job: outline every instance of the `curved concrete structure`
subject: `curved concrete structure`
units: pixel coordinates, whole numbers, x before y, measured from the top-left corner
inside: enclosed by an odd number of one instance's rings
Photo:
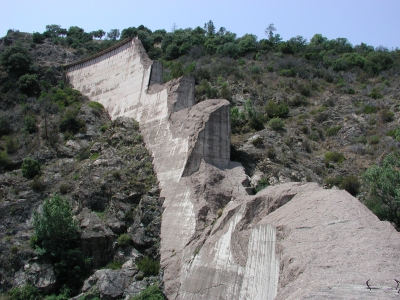
[[[400,276],[400,268],[398,264],[400,244],[399,234],[376,218],[357,200],[345,192],[335,191],[326,192],[315,184],[294,183],[268,188],[255,196],[248,196],[246,192],[248,181],[241,164],[230,162],[230,135],[229,102],[225,100],[208,100],[194,104],[194,79],[184,77],[162,84],[162,64],[149,60],[139,40],[133,39],[124,41],[109,50],[101,53],[92,58],[66,66],[68,77],[73,86],[94,101],[102,103],[112,118],[125,115],[138,121],[147,147],[154,158],[153,162],[160,184],[161,196],[165,198],[162,220],[160,253],[166,294],[169,299],[314,299],[346,299],[349,295],[356,299],[380,299],[397,296],[397,290],[383,287],[391,281],[390,276]],[[358,231],[361,235],[376,233],[376,227],[383,231],[378,239],[380,254],[373,250],[375,245],[356,243],[357,249],[352,249],[352,241],[356,241]],[[364,250],[375,254],[367,261],[356,265],[344,266],[340,261],[347,261],[343,253],[352,258],[363,255]],[[369,277],[376,275],[378,286],[373,295],[360,287],[365,283],[362,273]],[[323,246],[320,252],[313,250],[313,245],[301,242],[309,240]],[[325,225],[323,219],[334,222],[334,226]],[[325,267],[321,265],[324,260],[330,263]],[[391,241],[383,239],[389,233]],[[380,269],[379,265],[385,265],[385,270]],[[362,217],[368,222],[360,222]]]

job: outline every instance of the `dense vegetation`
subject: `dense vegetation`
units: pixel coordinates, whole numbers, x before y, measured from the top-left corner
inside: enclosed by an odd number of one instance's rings
[[[36,149],[44,145],[57,152],[67,141],[83,137],[88,127],[82,117],[82,106],[86,99],[65,82],[61,64],[87,57],[111,46],[126,38],[139,37],[150,58],[162,61],[164,68],[164,81],[186,75],[194,76],[196,82],[195,95],[197,101],[212,98],[225,98],[231,102],[232,158],[242,161],[250,177],[257,172],[263,172],[255,188],[256,192],[285,176],[291,180],[316,181],[328,187],[337,186],[358,197],[383,220],[390,220],[400,229],[400,210],[398,195],[398,179],[400,127],[397,122],[399,116],[399,98],[400,50],[389,50],[382,46],[375,48],[363,43],[354,46],[345,38],[328,39],[317,33],[308,41],[300,35],[284,41],[271,23],[267,28],[265,38],[259,39],[254,34],[246,34],[240,37],[222,27],[217,29],[211,20],[202,27],[153,31],[143,25],[119,30],[87,32],[76,26],[65,29],[58,25],[48,25],[43,33],[25,34],[11,29],[0,41],[0,174],[21,170],[22,176],[30,182],[31,189],[37,193],[44,190],[42,172],[47,158],[36,154]],[[34,216],[35,233],[30,243],[37,253],[50,260],[62,285],[58,290],[60,299],[76,292],[89,268],[87,259],[77,249],[77,230],[67,203],[59,196],[46,197],[43,204],[43,213]],[[147,191],[155,182],[150,163],[145,159],[138,167],[143,168],[145,174],[131,178],[129,183],[141,193]],[[13,289],[7,294],[8,299],[35,299],[43,296],[34,287],[27,285],[20,289]],[[145,275],[157,275],[160,266],[158,262],[146,256],[137,264]],[[148,287],[138,299],[162,299],[162,294],[157,287]],[[89,147],[83,147],[75,158],[79,161],[94,160],[100,154],[90,152]],[[122,233],[117,240],[121,247],[128,247],[132,242],[127,233]],[[55,59],[40,57],[40,49],[50,46]],[[103,108],[96,102],[88,105],[94,115],[100,115]],[[116,183],[128,173],[114,171],[109,174]],[[68,194],[71,185],[66,182],[58,187],[61,194]],[[61,229],[57,225],[70,229],[66,237],[57,233]],[[66,238],[65,248],[56,247],[59,238]],[[134,156],[141,156],[143,149],[134,146]],[[77,171],[70,179],[76,181],[81,177]],[[73,282],[69,281],[67,274],[75,273]],[[8,197],[0,190],[1,202]],[[54,217],[56,221],[54,228],[48,225]],[[104,124],[101,132],[106,132],[110,125]],[[97,212],[102,217],[104,207]],[[51,208],[56,203],[59,210]],[[246,141],[251,141],[251,150]]]

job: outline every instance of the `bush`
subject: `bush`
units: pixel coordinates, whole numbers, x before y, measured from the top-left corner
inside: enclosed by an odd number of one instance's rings
[[[72,210],[67,200],[57,194],[44,200],[42,213],[35,212],[33,224],[37,241],[37,246],[43,249],[47,253],[52,256],[59,257],[64,249],[69,249],[73,247],[78,240],[79,236],[79,229],[75,221],[72,217]]]
[[[267,178],[266,177],[262,177],[259,181],[257,185],[255,191],[256,189],[256,193],[257,193],[262,190],[269,186],[269,182]]]
[[[77,109],[67,109],[61,121],[59,126],[60,132],[70,132],[74,134],[79,133],[77,132],[82,131],[85,129],[85,125],[84,121],[78,118],[78,113]]]
[[[395,223],[398,229],[400,229],[400,194],[398,191],[400,184],[400,159],[397,155],[389,154],[383,160],[381,166],[374,165],[367,169],[367,170],[362,176],[363,179],[368,189],[368,195],[366,199],[366,205],[382,220],[387,220]]]
[[[165,298],[162,292],[159,288],[158,286],[154,285],[148,287],[144,290],[138,295],[130,299],[133,300],[164,300]]]
[[[11,162],[6,151],[0,151],[0,170],[3,169],[7,169],[11,164]]]
[[[344,177],[340,184],[339,185],[340,188],[345,190],[351,194],[351,195],[355,196],[359,193],[360,187],[360,183],[357,177],[353,175],[349,175],[349,176]]]
[[[19,148],[20,147],[18,139],[16,137],[8,136],[6,137],[5,138],[5,144],[7,151],[7,153],[12,154],[10,153],[15,153]]]
[[[90,101],[88,104],[89,107],[94,109],[103,110],[104,110],[104,106],[101,103],[93,101]]]
[[[9,135],[7,134],[11,133],[11,123],[8,117],[4,115],[0,115],[0,138],[3,135]]]
[[[24,118],[24,125],[23,130],[29,133],[30,134],[36,132],[37,128],[36,125],[36,121],[34,116],[29,115]]]
[[[30,68],[31,63],[31,59],[27,50],[20,45],[16,45],[7,48],[3,53],[1,59],[2,65],[6,68],[7,72],[17,78],[24,74],[28,73]]]
[[[289,112],[289,108],[286,103],[282,102],[278,103],[273,102],[275,101],[269,100],[265,108],[265,110],[269,118],[274,118],[278,117],[281,118],[285,118],[288,116]]]
[[[394,113],[388,109],[385,109],[381,110],[379,114],[380,114],[380,119],[381,117],[382,122],[386,123],[390,122],[394,120]]]
[[[308,97],[311,95],[311,89],[310,85],[302,85],[299,87],[299,91],[303,96]]]
[[[371,136],[369,142],[371,145],[375,145],[379,143],[380,139],[379,136],[373,135],[375,136]]]
[[[79,229],[73,217],[71,207],[67,200],[57,194],[44,200],[42,212],[35,212],[33,216],[33,222],[35,237],[30,244],[35,247],[38,254],[45,257],[51,261],[59,286],[65,285],[69,288],[73,289],[73,292],[77,292],[77,290],[82,283],[90,266],[90,260],[85,258],[79,247]]]
[[[340,126],[335,126],[328,128],[326,131],[326,135],[329,136],[333,136],[337,135],[338,131],[343,127]]]
[[[156,261],[146,256],[146,257],[143,258],[136,263],[139,270],[143,272],[145,276],[149,276],[154,275],[154,276],[158,275],[160,267],[160,265],[159,261]]]
[[[340,187],[339,186],[341,183],[343,179],[341,176],[337,176],[335,177],[329,177],[325,178],[324,183],[325,181],[325,184],[329,187],[327,188],[332,188],[334,186]]]
[[[268,124],[271,128],[272,129],[276,131],[282,130],[285,126],[285,123],[278,117],[279,118],[274,118],[270,120]]]
[[[41,168],[40,163],[36,160],[29,157],[23,160],[22,167],[22,173],[24,177],[28,178],[32,178],[40,174]]]
[[[318,114],[314,116],[314,120],[319,123],[321,123],[327,120],[328,118],[328,114],[324,112],[322,112],[318,113]]]
[[[24,74],[26,75],[21,76],[18,81],[18,87],[22,93],[26,94],[28,96],[38,96],[40,93],[40,88],[39,81],[36,75]]]
[[[38,32],[34,32],[32,36],[32,42],[36,44],[42,44],[46,37],[42,34]]]
[[[108,263],[105,268],[108,269],[114,270],[118,270],[121,269],[122,265],[122,263],[117,261],[113,261],[109,263]]]
[[[332,162],[336,163],[340,163],[344,161],[345,160],[345,156],[344,158],[343,154],[336,152],[326,152],[324,158],[325,164],[328,165]]]
[[[132,239],[129,234],[123,233],[125,234],[121,234],[118,238],[117,241],[119,246],[123,247],[126,246],[130,245],[132,241]]]
[[[28,284],[21,287],[16,287],[9,291],[7,295],[9,300],[35,300],[43,298],[40,296],[42,296],[40,292],[37,288],[33,286]]]

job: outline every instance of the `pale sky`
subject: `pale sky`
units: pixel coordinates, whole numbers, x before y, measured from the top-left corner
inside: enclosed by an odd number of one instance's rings
[[[79,26],[87,32],[99,29],[107,31],[115,28],[121,30],[128,27],[143,25],[153,30],[162,29],[170,31],[174,23],[180,28],[202,26],[211,19],[217,29],[222,26],[235,33],[240,37],[246,33],[255,34],[259,39],[266,38],[264,32],[270,23],[274,24],[284,41],[300,34],[308,40],[317,32],[330,39],[341,37],[347,38],[354,45],[364,42],[375,47],[382,45],[391,50],[400,46],[400,0],[263,0],[243,0],[239,1],[217,0],[186,1],[180,0],[154,0],[150,1],[120,0],[68,0],[64,1],[54,0],[16,0],[10,1],[0,0],[0,36],[4,36],[8,29],[17,29],[23,32],[43,32],[46,25],[57,24],[67,29],[71,26]]]

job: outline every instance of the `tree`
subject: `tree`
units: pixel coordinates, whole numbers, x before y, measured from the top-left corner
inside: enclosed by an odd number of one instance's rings
[[[265,30],[265,34],[267,35],[269,40],[272,41],[274,36],[274,32],[278,29],[275,28],[273,23],[270,23],[268,27]]]
[[[273,44],[279,44],[282,40],[282,39],[279,34],[274,34],[274,33],[277,29],[275,28],[273,23],[272,23],[265,29],[265,33],[268,37],[268,40]]]
[[[215,27],[212,21],[210,19],[210,21],[204,24],[204,30],[206,30],[207,37],[208,36],[213,36],[215,33]]]
[[[43,42],[46,37],[45,36],[45,35],[38,32],[34,32],[32,36],[32,42],[38,44],[44,43]]]
[[[73,289],[72,293],[77,292],[85,277],[90,266],[90,259],[86,259],[79,248],[79,229],[76,222],[73,218],[72,210],[68,201],[60,196],[56,194],[44,201],[41,212],[35,212],[33,218],[33,223],[35,235],[31,238],[31,246],[36,248],[36,251],[39,255],[47,257],[52,262],[54,271],[57,278],[57,282],[60,287],[64,284],[69,288]]]
[[[61,28],[61,26],[59,25],[53,24],[51,25],[46,25],[46,30],[44,34],[48,37],[56,37],[63,36],[67,35],[67,31],[65,28]]]
[[[107,33],[107,39],[115,41],[116,40],[120,37],[120,33],[119,29],[111,29],[110,32]]]
[[[40,87],[37,75],[24,74],[26,75],[21,76],[18,81],[18,86],[22,93],[26,94],[28,96],[38,96],[40,93]]]
[[[52,256],[59,256],[63,251],[74,247],[79,238],[79,229],[74,218],[73,220],[72,210],[67,200],[56,194],[49,198],[45,199],[41,213],[37,212],[34,213],[34,217],[33,224],[37,241],[35,246],[39,247]]]
[[[24,159],[21,167],[23,176],[27,178],[32,178],[39,174],[40,174],[40,163],[36,160],[29,157]]]
[[[380,219],[389,221],[395,223],[398,229],[400,228],[400,169],[399,171],[400,163],[400,157],[393,154],[388,154],[383,160],[381,166],[376,165],[369,167],[362,177],[366,184],[369,192],[366,204]]]
[[[257,38],[255,35],[251,34],[246,34],[239,40],[238,45],[238,47],[241,54],[242,55],[244,55],[248,53],[254,52],[257,50],[257,46],[256,41],[257,43]]]
[[[104,35],[106,34],[105,31],[104,31],[100,29],[96,31],[93,31],[92,33],[93,37],[97,38],[101,40]]]
[[[4,67],[8,73],[13,75],[19,77],[24,74],[29,72],[30,67],[31,63],[31,59],[29,54],[27,50],[20,45],[17,45],[6,48],[4,52],[1,57],[1,62]]]

